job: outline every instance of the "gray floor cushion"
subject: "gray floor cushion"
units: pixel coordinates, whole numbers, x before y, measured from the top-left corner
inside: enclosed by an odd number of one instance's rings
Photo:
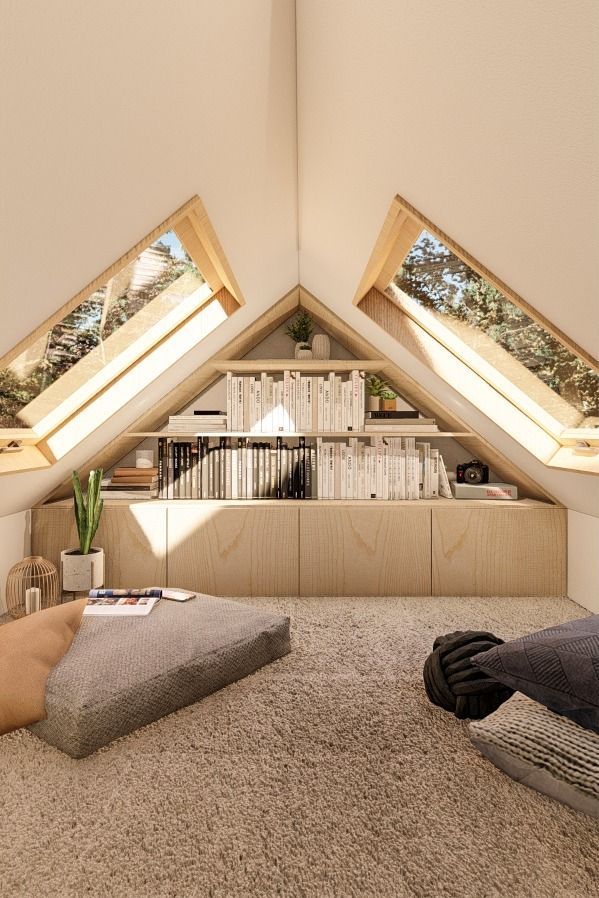
[[[520,693],[516,693],[486,719],[470,723],[469,729],[471,740],[477,748],[497,766],[514,779],[582,812],[599,818],[599,734],[584,728]]]
[[[84,757],[115,739],[196,701],[245,676],[290,651],[289,618],[256,609],[240,603],[204,595],[185,603],[162,600],[148,616],[126,618],[85,616],[71,648],[49,675],[46,693],[47,719],[28,728],[39,737],[75,758]]]

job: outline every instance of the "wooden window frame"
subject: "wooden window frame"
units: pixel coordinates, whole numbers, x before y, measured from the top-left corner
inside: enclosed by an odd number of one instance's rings
[[[108,379],[98,390],[78,407],[67,412],[59,423],[50,430],[44,431],[35,427],[9,429],[0,427],[0,474],[48,467],[57,460],[50,446],[60,438],[61,429],[69,427],[69,423],[114,386],[131,368],[145,360],[176,332],[184,328],[216,297],[226,295],[226,300],[220,303],[228,315],[246,303],[202,202],[198,196],[194,196],[168,217],[31,332],[0,359],[0,368],[4,368],[131,262],[167,231],[174,232],[196,265],[210,289],[203,301],[178,324],[124,369]],[[20,451],[8,451],[15,442],[20,444]]]
[[[372,303],[373,290],[383,294],[423,230],[427,231],[437,238],[451,251],[566,347],[595,371],[599,371],[599,361],[577,344],[443,231],[401,196],[395,195],[353,300],[354,305],[359,306],[368,295]],[[555,450],[550,457],[537,456],[545,465],[579,472],[599,474],[599,453],[585,456],[576,454],[575,445],[577,441],[586,441],[590,447],[599,447],[599,433],[586,429],[552,427],[547,421],[548,414],[539,403],[525,401],[514,394],[520,391],[515,383],[513,392],[504,389],[482,370],[489,368],[481,357],[481,370],[460,356],[449,328],[447,337],[441,336],[440,329],[427,327],[425,316],[413,314],[400,305],[402,312],[412,319],[415,325],[428,333],[439,344],[454,354],[467,367],[496,390],[499,395],[517,408],[555,441]],[[529,449],[530,443],[518,440]],[[533,405],[538,405],[538,414],[534,412]],[[395,301],[385,294],[389,302]],[[518,432],[511,435],[518,439]]]

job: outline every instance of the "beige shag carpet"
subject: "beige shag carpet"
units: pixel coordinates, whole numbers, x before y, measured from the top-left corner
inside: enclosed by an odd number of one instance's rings
[[[186,898],[455,898],[584,898],[596,895],[599,873],[599,826],[593,821],[509,780],[471,747],[464,724],[427,703],[420,672],[435,635],[457,629],[483,628],[508,638],[587,613],[566,599],[370,599],[252,600],[252,604],[285,612],[293,618],[293,654],[216,694],[117,742],[86,759],[75,762],[23,730],[0,739],[0,894],[5,898],[20,896]]]

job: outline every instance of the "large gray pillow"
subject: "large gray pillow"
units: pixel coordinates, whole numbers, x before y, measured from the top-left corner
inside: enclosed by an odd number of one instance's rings
[[[529,696],[552,710],[569,718],[585,728],[599,732],[599,614],[572,621],[513,640],[474,656],[472,662],[500,682]]]
[[[582,812],[599,818],[599,734],[583,728],[519,693],[515,694],[486,719],[469,724],[470,738],[479,751],[512,778]]]

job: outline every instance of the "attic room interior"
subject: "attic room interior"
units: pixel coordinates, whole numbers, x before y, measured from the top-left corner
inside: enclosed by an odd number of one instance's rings
[[[2,324],[0,341],[0,895],[232,898],[585,898],[596,894],[599,863],[599,334],[597,247],[599,243],[599,8],[593,0],[515,2],[356,0],[105,1],[101,4],[2,0]]]

